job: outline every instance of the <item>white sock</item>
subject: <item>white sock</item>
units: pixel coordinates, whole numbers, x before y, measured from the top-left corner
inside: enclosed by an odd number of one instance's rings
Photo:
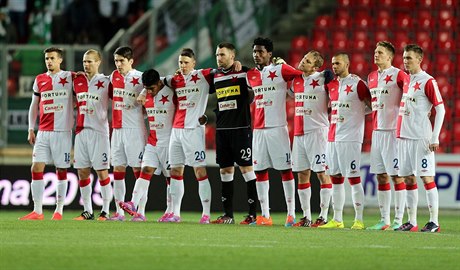
[[[282,181],[286,204],[287,206],[287,215],[291,215],[291,216],[295,217],[295,182],[293,178],[292,180]]]
[[[256,187],[258,195],[258,197],[261,207],[261,213],[265,218],[269,218],[270,217],[269,204],[269,181],[257,181],[256,183]]]
[[[321,188],[320,191],[320,207],[321,209],[320,216],[327,221],[328,219],[328,212],[332,195],[332,188]]]
[[[352,185],[351,184],[352,195],[352,199],[355,211],[355,220],[363,221],[364,198],[364,191],[363,187],[361,183],[358,184]]]
[[[438,217],[439,207],[439,198],[437,186],[428,190],[426,190],[426,197],[429,210],[430,214],[430,221],[434,222],[437,225],[439,225]]]
[[[137,207],[139,204],[144,195],[144,194],[148,193],[148,190],[150,182],[149,180],[141,178],[138,178],[135,183],[135,184],[132,195],[132,201],[135,207]]]
[[[417,224],[417,215],[418,195],[418,188],[414,188],[416,189],[407,190],[407,210],[409,218],[409,222],[414,226],[418,225]]]
[[[42,214],[43,212],[43,207],[42,207],[44,188],[45,184],[43,179],[39,180],[32,180],[31,184],[31,188],[32,196],[34,203],[34,210],[32,210],[38,214]]]
[[[183,180],[177,180],[173,178],[172,177],[170,181],[170,185],[171,199],[172,197],[174,211],[173,211],[175,216],[180,216],[181,204],[184,193],[184,185]]]
[[[92,202],[91,198],[92,192],[92,185],[91,183],[83,187],[80,187],[81,197],[83,202],[84,210],[92,214],[93,214]]]
[[[406,189],[402,189],[404,190],[395,190],[395,217],[394,222],[397,222],[398,224],[402,224],[403,222],[404,211],[406,203]]]
[[[345,190],[343,182],[342,184],[333,184],[332,193],[332,199],[333,205],[334,215],[333,219],[338,222],[343,222],[343,211],[345,200]]]
[[[145,216],[145,211],[146,205],[148,198],[148,192],[144,192],[143,196],[142,197],[139,202],[137,210],[137,214],[138,213],[142,215]]]
[[[381,221],[382,221],[386,224],[390,224],[390,217],[391,197],[391,190],[378,190],[377,193],[378,197],[378,201],[381,215]]]
[[[171,198],[170,184],[167,184],[166,191],[166,203],[167,209],[166,207],[165,213],[169,213],[173,212],[172,197]]]
[[[114,180],[113,183],[113,192],[116,206],[117,212],[119,215],[124,216],[124,212],[119,206],[119,202],[124,202],[125,195],[126,191],[125,180],[123,179],[121,180]]]
[[[56,208],[55,212],[57,212],[62,215],[63,213],[63,208],[65,203],[65,199],[67,191],[68,185],[68,180],[66,179],[64,180],[58,180],[57,188],[56,193]]]
[[[110,204],[111,200],[112,202],[113,194],[112,187],[109,182],[109,184],[100,187],[101,189],[101,194],[103,202],[102,209],[105,213],[109,214]]]
[[[210,216],[211,196],[211,187],[208,179],[206,179],[198,181],[199,195],[202,205],[203,210],[202,215],[205,215]]]
[[[298,188],[298,194],[302,210],[303,210],[303,215],[305,218],[306,216],[308,220],[311,220],[311,208],[310,204],[311,196],[311,188],[309,187],[305,188]]]

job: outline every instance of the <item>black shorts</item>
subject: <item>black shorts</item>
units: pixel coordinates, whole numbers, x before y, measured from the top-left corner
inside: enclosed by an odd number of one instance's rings
[[[240,166],[252,166],[252,128],[239,128],[241,129],[236,129],[216,130],[216,161],[220,168],[233,167],[235,162]]]

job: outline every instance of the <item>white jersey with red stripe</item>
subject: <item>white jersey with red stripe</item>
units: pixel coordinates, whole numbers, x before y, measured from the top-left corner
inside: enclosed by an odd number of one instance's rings
[[[141,79],[142,75],[142,72],[132,69],[124,76],[116,70],[110,75],[110,80],[113,86],[112,111],[112,128],[144,128],[143,111],[142,106],[138,104],[136,100],[143,87]]]
[[[317,129],[329,126],[328,113],[328,96],[327,87],[324,83],[325,79],[323,74],[319,72],[315,72],[308,76],[303,75],[295,77],[292,83],[291,89],[294,93],[295,101],[294,132],[294,136],[300,136],[312,132]]]
[[[192,70],[188,75],[179,74],[172,76],[167,76],[165,79],[166,85],[170,86],[174,91],[177,97],[176,111],[174,117],[173,128],[177,128],[181,129],[188,128],[195,128],[200,126],[198,119],[205,113],[209,94],[209,89],[213,79],[212,69],[200,69],[198,70]]]
[[[295,76],[299,76],[303,73],[286,64],[277,65],[271,64],[260,69],[254,68],[247,72],[247,84],[254,92],[255,97],[254,98],[255,105],[254,116],[254,129],[260,129],[272,127],[287,126],[286,113],[286,94],[289,88],[288,84],[293,80]]]
[[[73,110],[72,72],[62,70],[54,74],[48,72],[38,75],[35,79],[33,86],[34,95],[40,96],[40,102],[39,107],[40,111],[39,126],[39,131],[71,131],[74,123]]]
[[[408,88],[404,90],[403,96],[401,100],[397,126],[397,138],[418,139],[431,139],[432,133],[432,126],[429,117],[432,107],[443,103],[442,97],[435,79],[424,71],[421,71],[410,75],[410,82]]]
[[[96,74],[90,80],[84,75],[78,75],[74,80],[74,89],[77,99],[77,113],[76,135],[83,129],[90,129],[105,135],[109,135],[108,117],[107,116],[108,112],[109,92],[112,88],[109,78],[102,74]]]
[[[144,106],[146,110],[148,116],[149,128],[149,132],[148,143],[154,146],[168,147],[169,145],[170,138],[175,109],[175,107],[177,100],[172,89],[166,86],[164,86],[157,94],[156,96],[152,96],[151,94],[147,94],[146,101]]]
[[[374,71],[369,74],[368,79],[368,85],[372,98],[372,108],[373,130],[396,130],[396,125],[399,107],[404,87],[407,87],[409,82],[409,76],[403,71],[392,66],[382,71]]]
[[[329,94],[331,102],[331,122],[328,135],[328,142],[357,142],[362,143],[364,134],[365,116],[365,105],[364,100],[366,99],[370,100],[370,94],[367,86],[364,81],[357,76],[350,73],[346,78],[336,78],[328,84]]]

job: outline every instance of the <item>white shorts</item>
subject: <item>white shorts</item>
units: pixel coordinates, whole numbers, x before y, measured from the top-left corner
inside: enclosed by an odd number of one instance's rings
[[[71,159],[72,137],[72,131],[38,131],[33,149],[32,162],[43,162],[47,164],[54,164],[56,168],[69,168]]]
[[[291,169],[291,156],[289,135],[286,125],[281,127],[277,127],[260,129],[253,129],[253,164],[255,172],[271,168],[278,170],[284,170]]]
[[[75,136],[74,157],[74,168],[90,168],[92,167],[96,170],[104,170],[110,168],[109,157],[110,159],[110,147],[109,136],[100,133],[90,129],[84,129]]]
[[[411,140],[413,139],[398,139],[399,157],[399,176],[408,176],[412,175],[419,176],[435,176],[435,157],[434,152],[429,150],[429,140],[427,139]]]
[[[399,166],[398,165],[398,149],[396,137],[396,131],[373,131],[372,136],[372,141],[370,157],[370,172],[376,174],[381,174],[386,173],[391,176],[395,176],[398,175]]]
[[[206,166],[206,162],[205,141],[205,128],[200,126],[193,129],[183,129],[173,128],[171,134],[169,149],[169,160],[171,167],[175,167],[179,166],[186,165],[194,167],[199,167]]]
[[[328,128],[324,127],[315,130],[309,133],[299,136],[294,136],[293,144],[292,157],[292,167],[294,172],[298,172],[306,170],[311,170],[315,172],[321,172],[326,170],[326,161],[325,163],[326,154],[327,136]]]
[[[144,129],[126,129],[122,128],[120,129],[113,129],[111,141],[111,162],[113,166],[127,166],[140,168],[142,160],[144,148],[146,144],[146,134]]]
[[[340,174],[344,177],[360,177],[360,163],[362,144],[358,142],[328,142],[327,146],[326,157],[326,162],[329,168],[328,170],[328,174],[333,176],[334,175]]]
[[[168,158],[168,153],[169,149],[166,147],[154,146],[148,143],[145,147],[144,153],[142,161],[142,167],[149,167],[156,168],[155,173],[156,175],[160,175],[162,171],[165,177],[170,177],[170,172]]]

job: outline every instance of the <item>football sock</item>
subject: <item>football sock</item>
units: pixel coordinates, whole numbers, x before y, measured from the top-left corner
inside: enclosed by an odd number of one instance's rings
[[[306,183],[300,184],[299,182],[298,187],[298,194],[302,210],[303,210],[303,216],[308,218],[306,219],[311,220],[311,209],[310,205],[311,195],[311,187],[310,183]]]
[[[175,216],[180,216],[181,202],[184,194],[184,190],[183,177],[181,176],[171,176],[170,185],[170,189],[173,207],[173,211]]]
[[[377,193],[378,197],[378,201],[381,215],[381,221],[382,221],[386,224],[390,224],[390,215],[391,195],[390,185],[391,184],[388,183],[384,184],[379,184]]]
[[[400,183],[395,185],[395,217],[394,221],[398,223],[398,224],[402,224],[403,222],[403,218],[406,201],[406,186],[404,182]]]
[[[249,208],[249,210],[248,214],[253,216],[256,217],[257,205],[257,193],[256,180],[254,179],[246,182],[247,190],[247,196]]]
[[[222,184],[222,201],[225,214],[225,215],[233,218],[233,202],[234,188],[234,184],[233,180],[228,182],[221,182]]]
[[[137,207],[138,206],[141,199],[144,195],[146,193],[148,193],[148,190],[150,182],[150,177],[143,178],[142,176],[136,180],[132,195],[132,201],[135,207]]]
[[[170,186],[170,179],[168,176],[166,179],[166,185],[167,183],[166,190],[166,208],[165,213],[172,213],[173,211],[172,199],[171,195]]]
[[[424,185],[426,190],[426,197],[429,210],[430,214],[430,221],[434,222],[437,225],[439,225],[438,217],[439,207],[439,199],[438,190],[434,181]]]
[[[137,209],[137,213],[142,215],[145,216],[145,212],[146,204],[148,200],[148,192],[144,192],[142,197],[139,202]]]
[[[256,181],[256,186],[258,197],[261,207],[261,213],[265,218],[269,218],[270,217],[269,204],[269,183],[268,172],[266,171],[264,172],[260,172],[256,173],[257,180]]]
[[[210,216],[211,195],[211,187],[207,176],[205,176],[205,177],[197,179],[198,183],[199,195],[202,205],[203,210],[202,215],[205,215]]]
[[[82,202],[83,200],[84,211],[88,211],[87,212],[92,214],[93,213],[91,196],[92,194],[92,188],[91,181],[88,177],[88,179],[82,179],[79,181],[81,196]]]
[[[44,187],[45,185],[43,179],[43,172],[39,173],[32,173],[31,191],[33,200],[34,202],[34,210],[32,210],[38,214],[42,214],[43,212],[43,206],[42,208],[43,200]]]
[[[57,188],[56,193],[56,208],[55,212],[57,212],[62,215],[63,213],[63,208],[65,203],[65,199],[68,187],[68,180],[66,179],[64,180],[58,180]]]
[[[287,215],[289,215],[295,217],[295,184],[294,177],[291,170],[287,170],[289,171],[282,172],[281,175],[283,187],[287,209]]]
[[[417,223],[417,214],[418,194],[418,188],[416,183],[413,185],[406,185],[407,193],[407,202],[406,200],[407,206],[407,210],[409,218],[409,222],[416,227]]]
[[[119,215],[124,216],[124,212],[119,206],[119,202],[124,202],[125,195],[126,191],[125,180],[125,172],[114,172],[113,193],[115,201],[116,209],[116,210]]]
[[[113,194],[112,187],[110,184],[110,177],[105,178],[107,179],[102,180],[100,179],[101,192],[101,196],[103,201],[102,210],[103,211],[108,214],[109,212],[110,207],[110,203],[112,200]]]
[[[328,220],[328,212],[332,195],[332,184],[323,184],[321,185],[320,194],[320,206],[321,210],[320,215],[322,217],[326,220]]]
[[[338,222],[343,222],[343,211],[345,200],[344,178],[342,177],[334,177],[330,176],[333,184],[332,191],[332,199],[333,205],[334,215],[333,219]]]
[[[363,221],[364,198],[364,191],[363,186],[362,186],[360,177],[351,177],[353,178],[349,178],[349,182],[351,185],[352,199],[355,211],[355,220]]]

